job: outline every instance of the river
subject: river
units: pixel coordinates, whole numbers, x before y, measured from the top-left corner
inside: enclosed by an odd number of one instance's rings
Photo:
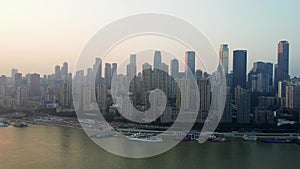
[[[141,159],[131,159],[116,156],[107,152],[99,147],[89,139],[83,130],[63,127],[30,125],[26,128],[15,128],[11,126],[4,128],[0,128],[0,169],[189,169],[287,169],[295,169],[300,167],[300,146],[295,144],[274,144],[258,142],[246,142],[235,139],[225,143],[211,143],[209,142],[202,144],[195,142],[182,142],[171,150],[161,155],[149,158]]]

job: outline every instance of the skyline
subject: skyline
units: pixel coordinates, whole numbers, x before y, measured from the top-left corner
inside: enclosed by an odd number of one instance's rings
[[[2,59],[0,70],[1,74],[10,74],[10,68],[17,68],[22,72],[33,72],[37,68],[31,65],[43,65],[37,73],[44,74],[49,74],[53,70],[52,65],[66,61],[70,64],[70,70],[73,71],[78,57],[87,40],[97,31],[109,23],[123,17],[142,12],[153,12],[164,13],[179,17],[189,22],[203,32],[210,41],[217,56],[219,45],[225,43],[229,44],[229,60],[232,61],[232,51],[236,49],[247,49],[248,53],[248,73],[254,61],[263,61],[276,63],[277,55],[276,44],[281,40],[287,40],[291,43],[290,50],[290,73],[292,77],[300,73],[296,65],[300,60],[297,56],[300,55],[300,41],[297,35],[300,29],[299,24],[295,24],[299,12],[297,8],[299,1],[279,2],[268,1],[260,2],[258,7],[256,2],[235,2],[231,1],[226,3],[214,2],[206,2],[192,1],[188,4],[188,8],[183,8],[181,1],[172,1],[172,7],[170,1],[163,2],[155,1],[149,3],[133,1],[127,3],[120,1],[105,2],[93,1],[84,4],[83,1],[67,2],[56,1],[50,2],[40,2],[32,0],[31,2],[21,2],[15,1],[1,2],[1,20],[3,24],[1,34],[0,46],[1,44],[0,54]],[[230,61],[229,70],[232,70],[232,63]],[[176,54],[180,57],[184,54]],[[135,9],[138,5],[139,9]],[[253,12],[254,7],[256,12]]]

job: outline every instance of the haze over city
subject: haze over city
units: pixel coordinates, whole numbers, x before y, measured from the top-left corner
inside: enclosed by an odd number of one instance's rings
[[[67,61],[70,65],[70,70],[73,71],[76,64],[77,58],[87,41],[101,28],[110,23],[123,17],[139,13],[144,13],[155,12],[169,14],[183,19],[189,22],[199,29],[209,40],[217,53],[220,44],[228,42],[230,50],[229,55],[229,60],[232,60],[232,51],[235,49],[247,49],[248,53],[248,68],[247,73],[251,68],[254,61],[263,61],[276,63],[277,53],[277,44],[279,40],[288,40],[290,44],[290,73],[291,77],[299,75],[300,71],[296,66],[300,61],[300,40],[299,35],[300,25],[296,22],[300,12],[298,9],[300,1],[262,1],[241,2],[233,1],[191,1],[183,6],[181,1],[154,1],[148,2],[132,1],[128,2],[113,0],[115,1],[93,1],[85,2],[81,0],[75,1],[38,1],[34,0],[26,1],[0,1],[0,21],[2,24],[0,34],[0,45],[1,65],[0,70],[1,74],[9,75],[12,68],[18,68],[20,72],[26,73],[31,72],[36,72],[42,74],[48,74],[53,72],[53,65]],[[184,53],[177,53],[177,57],[183,57]],[[230,71],[232,68],[232,64],[230,61]]]

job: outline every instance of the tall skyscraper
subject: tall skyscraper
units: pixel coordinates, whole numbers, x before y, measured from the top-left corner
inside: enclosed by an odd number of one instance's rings
[[[251,108],[250,99],[250,92],[248,90],[244,89],[239,86],[235,88],[235,103],[237,107],[237,122],[242,124],[249,123],[250,123],[250,112]]]
[[[11,76],[14,83],[15,83],[15,76],[18,72],[18,70],[16,69],[12,69],[11,72]]]
[[[114,76],[115,72],[117,76],[117,63],[112,63],[112,76]]]
[[[127,76],[130,77],[134,77],[136,74],[137,69],[136,64],[136,56],[135,54],[131,54],[130,57],[130,62],[127,66]]]
[[[162,64],[161,56],[161,52],[159,51],[155,51],[154,56],[154,69],[159,69],[160,67],[161,62]]]
[[[220,44],[219,53],[219,60],[223,67],[225,75],[226,74],[228,73],[228,68],[229,52],[228,44],[222,44],[221,46]]]
[[[1,98],[4,98],[6,95],[7,83],[7,79],[3,74],[0,78],[0,105],[1,103]]]
[[[273,64],[271,63],[259,62],[255,62],[254,61],[252,70],[248,73],[248,88],[249,88],[254,92],[263,92],[263,93],[267,92],[271,92],[273,81]]]
[[[97,85],[98,84],[101,82],[102,74],[102,59],[100,58],[96,58],[95,60],[95,64],[93,66],[94,78],[96,79],[94,79]]]
[[[280,41],[278,44],[278,53],[277,64],[275,68],[275,89],[277,89],[279,80],[280,81],[284,81],[289,80],[289,45],[288,41]]]
[[[64,62],[62,67],[61,70],[61,75],[63,80],[67,80],[68,76],[68,63],[66,62]]]
[[[185,72],[187,73],[190,68],[191,73],[194,75],[195,75],[195,52],[193,51],[186,51],[185,54]]]
[[[112,88],[111,87],[111,72],[112,72],[111,68],[111,64],[107,63],[105,63],[105,84],[108,89]]]
[[[30,74],[30,82],[29,95],[32,97],[40,96],[40,75],[35,73],[34,74]]]
[[[61,72],[60,67],[61,66],[57,65],[55,67],[55,78],[56,80],[60,80],[61,78]]]
[[[247,59],[247,51],[245,50],[234,50],[233,53],[233,88],[238,87],[236,86],[241,86],[242,88],[246,88],[246,83]]]
[[[201,119],[198,119],[198,122],[203,122],[207,116],[208,113],[211,105],[211,85],[210,80],[206,78],[201,78],[203,79],[197,80],[197,83],[199,91],[200,97],[199,102],[200,100],[199,107],[199,111],[200,115],[198,117]]]
[[[179,63],[177,59],[172,59],[171,62],[171,76],[175,78],[178,77],[179,69]]]

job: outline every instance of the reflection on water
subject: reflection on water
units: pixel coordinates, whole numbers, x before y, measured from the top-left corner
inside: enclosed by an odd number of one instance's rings
[[[237,140],[232,140],[225,143],[211,143],[199,144],[196,142],[183,142],[170,151],[161,155],[155,157],[143,159],[131,159],[119,157],[111,154],[100,148],[90,140],[82,130],[68,128],[30,125],[28,128],[13,128],[15,127],[0,128],[0,169],[30,169],[35,168],[52,169],[56,168],[61,169],[95,169],[152,169],[156,168],[165,169],[233,169],[248,169],[279,169],[286,168],[288,169],[299,168],[300,146],[293,144],[272,144],[256,142],[245,142]]]

